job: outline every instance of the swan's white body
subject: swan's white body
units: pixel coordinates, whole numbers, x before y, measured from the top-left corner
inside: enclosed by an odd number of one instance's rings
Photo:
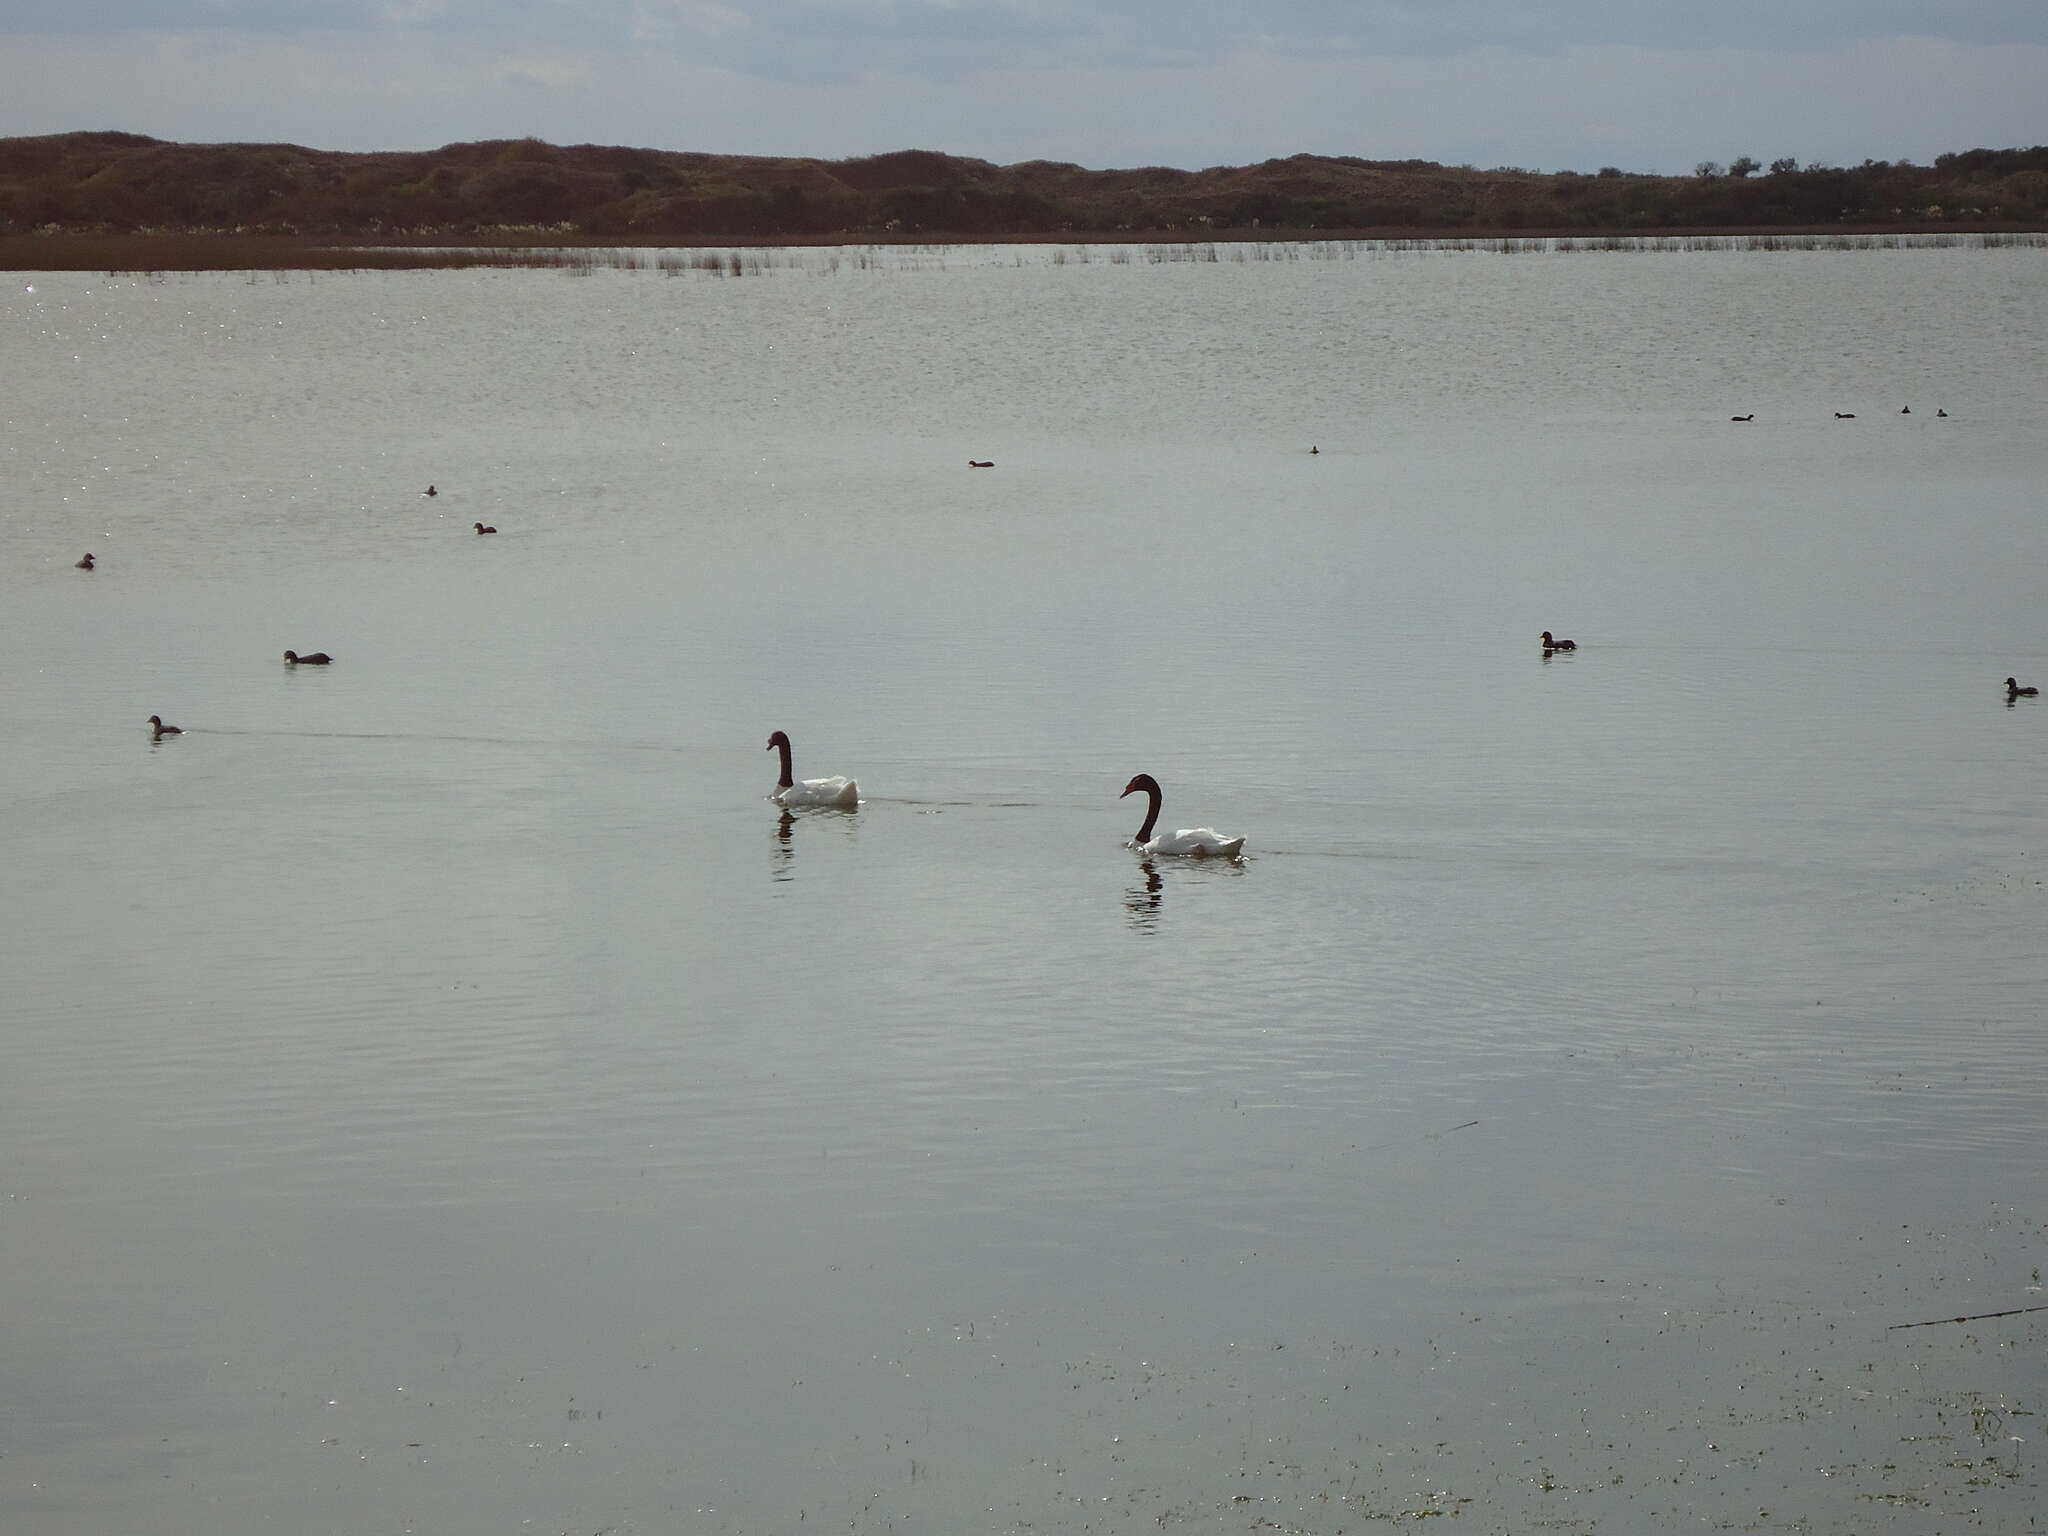
[[[1211,828],[1179,829],[1171,834],[1161,834],[1144,843],[1133,841],[1131,846],[1137,851],[1147,855],[1181,855],[1237,858],[1240,854],[1246,839],[1242,836],[1229,838]]]
[[[844,776],[803,781],[786,787],[778,787],[770,799],[786,807],[826,807],[848,809],[857,807],[859,800],[858,783]]]
[[[1144,855],[1239,858],[1245,841],[1244,836],[1228,837],[1212,828],[1180,829],[1170,834],[1152,835],[1163,797],[1159,784],[1149,775],[1141,774],[1131,780],[1123,794],[1142,792],[1148,796],[1148,815],[1128,846]]]
[[[770,738],[767,749],[780,751],[781,774],[778,784],[770,799],[784,807],[854,809],[858,807],[860,797],[857,783],[846,776],[793,781],[791,764],[791,745],[785,732],[777,731]]]

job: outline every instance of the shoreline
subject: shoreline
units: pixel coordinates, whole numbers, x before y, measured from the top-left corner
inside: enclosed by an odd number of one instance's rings
[[[2022,247],[2048,246],[2048,233],[2037,225],[1993,220],[1960,225],[1936,222],[1588,228],[1396,227],[1355,229],[1273,228],[1106,230],[1001,235],[882,231],[760,239],[681,236],[602,236],[521,228],[467,234],[322,236],[242,233],[117,234],[63,232],[0,236],[0,270],[128,272],[453,269],[492,266],[525,268],[575,265],[566,252],[640,250],[700,251],[898,247],[1077,246],[1205,246],[1325,244],[1502,244],[1518,249],[1524,242],[1563,241],[1588,250],[1634,242],[1701,240],[1813,240],[1954,237]]]

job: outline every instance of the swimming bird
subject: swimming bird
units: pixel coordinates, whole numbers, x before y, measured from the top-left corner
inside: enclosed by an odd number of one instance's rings
[[[1311,455],[1319,455],[1319,447],[1313,444],[1310,450]]]
[[[1120,798],[1142,791],[1148,798],[1148,810],[1143,822],[1128,846],[1139,852],[1150,855],[1178,855],[1231,858],[1239,858],[1245,837],[1226,837],[1212,828],[1181,829],[1171,834],[1153,835],[1162,800],[1162,789],[1152,776],[1141,773],[1130,780]]]
[[[1948,414],[1944,409],[1938,408],[1937,413],[1937,418],[1946,419]]]
[[[1854,413],[1850,413],[1834,412],[1835,419],[1841,420],[1848,419],[1856,419]]]
[[[1745,415],[1731,416],[1730,421],[1740,423],[1752,422],[1754,419],[1754,412]]]
[[[183,734],[181,728],[171,725],[164,724],[158,716],[154,715],[148,718],[152,728],[152,740],[159,739],[165,736],[173,736]]]
[[[1906,406],[1901,408],[1900,414],[1911,414],[1910,406]]]
[[[2037,697],[2040,689],[2031,686],[2023,687],[2017,684],[2016,679],[2009,676],[2006,682],[2009,700],[2022,697]]]
[[[494,534],[498,531],[494,526],[488,526],[479,522],[472,524],[477,535]]]
[[[1544,650],[1576,651],[1576,642],[1566,639],[1553,639],[1551,632],[1546,631],[1541,634],[1541,643]]]
[[[291,665],[310,665],[323,666],[331,663],[333,657],[323,652],[317,652],[302,656],[290,649],[283,653],[284,662]]]
[[[438,496],[438,491],[435,485],[431,483],[422,494],[428,497],[434,497]]]
[[[786,807],[824,807],[855,810],[859,803],[859,790],[856,782],[843,776],[808,780],[800,782],[793,781],[791,741],[785,732],[776,730],[768,740],[767,749],[780,752],[780,774],[776,790],[769,798]]]
[[[75,562],[74,568],[90,571],[95,569],[95,563],[93,554],[87,551],[79,562]]]
[[[968,460],[968,466],[980,468],[989,467],[994,467],[994,461],[982,461]]]

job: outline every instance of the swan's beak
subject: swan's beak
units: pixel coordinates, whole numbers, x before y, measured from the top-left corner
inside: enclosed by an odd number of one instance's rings
[[[1136,784],[1131,784],[1120,794],[1119,798],[1127,797],[1131,793],[1135,792],[1137,788]]]

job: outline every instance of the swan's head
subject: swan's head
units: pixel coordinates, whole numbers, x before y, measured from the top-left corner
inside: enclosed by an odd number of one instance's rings
[[[1145,792],[1153,794],[1160,794],[1160,788],[1156,780],[1148,774],[1140,774],[1133,777],[1119,797],[1122,798],[1136,792]]]
[[[2006,680],[2006,686],[2010,689],[2016,689],[2018,685],[2015,678],[2009,676]]]
[[[1550,645],[1552,642],[1552,632],[1545,631],[1540,635],[1541,642],[1545,645]]]
[[[297,653],[292,650],[287,650],[283,655],[283,659],[289,663],[296,663],[298,659]]]
[[[765,750],[775,750],[779,748],[786,750],[790,749],[790,740],[784,731],[776,730],[769,738]]]
[[[162,723],[159,716],[153,715],[149,718],[149,723],[154,727],[161,727]]]

